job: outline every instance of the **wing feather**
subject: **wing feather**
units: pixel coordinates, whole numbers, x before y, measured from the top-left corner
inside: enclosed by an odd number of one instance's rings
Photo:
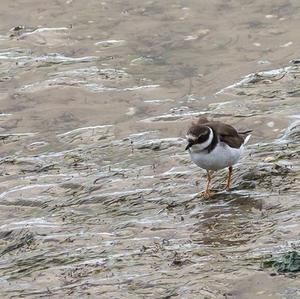
[[[236,129],[229,125],[216,121],[212,122],[208,122],[207,125],[209,126],[219,135],[220,141],[225,143],[229,145],[230,147],[235,148],[240,148],[244,141],[244,138],[240,135],[238,133]]]

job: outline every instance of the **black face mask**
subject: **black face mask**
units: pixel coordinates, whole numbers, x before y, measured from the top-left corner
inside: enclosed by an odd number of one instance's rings
[[[192,146],[195,144],[199,143],[203,143],[204,142],[209,138],[209,133],[211,132],[207,132],[207,133],[203,135],[199,135],[201,136],[197,138],[199,139],[194,140],[196,141],[190,140],[189,139],[188,144],[185,149],[186,150],[187,150]]]

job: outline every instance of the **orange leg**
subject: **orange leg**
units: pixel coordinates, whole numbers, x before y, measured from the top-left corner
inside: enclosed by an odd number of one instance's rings
[[[231,184],[233,169],[231,165],[228,169],[229,170],[228,175],[227,181],[226,183],[225,190],[229,190],[231,185]]]
[[[213,171],[207,170],[207,181],[205,189],[203,194],[205,198],[208,198],[212,196],[212,194],[209,190],[209,186],[212,178]]]

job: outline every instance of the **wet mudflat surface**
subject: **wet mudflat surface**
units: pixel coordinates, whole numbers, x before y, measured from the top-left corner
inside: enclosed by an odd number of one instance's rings
[[[1,298],[78,298],[299,298],[300,276],[272,275],[272,270],[260,270],[260,261],[268,254],[277,255],[292,249],[299,250],[300,216],[299,191],[300,159],[300,71],[298,30],[300,23],[298,1],[274,1],[267,5],[258,1],[248,1],[242,5],[237,1],[185,1],[142,1],[82,2],[69,0],[44,3],[29,1],[3,2],[0,25],[0,139],[0,248]],[[205,183],[205,173],[191,163],[185,150],[184,133],[191,118],[202,115],[227,122],[241,129],[254,129],[251,141],[243,158],[235,168],[233,189],[229,192],[219,192],[212,198],[207,200],[198,196]],[[226,171],[216,173],[213,184],[215,189],[221,190],[225,179]]]

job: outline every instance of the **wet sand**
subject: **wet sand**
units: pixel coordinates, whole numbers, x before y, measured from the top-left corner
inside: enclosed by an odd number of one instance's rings
[[[299,186],[300,96],[299,87],[300,69],[299,56],[300,42],[298,36],[300,4],[296,1],[273,1],[269,4],[258,1],[173,1],[56,1],[44,3],[29,1],[3,1],[0,16],[0,55],[1,147],[0,208],[1,298],[73,297],[79,298],[298,298],[300,286],[299,278],[273,274],[272,270],[260,270],[260,262],[268,254],[277,255],[292,249],[299,250]],[[253,129],[251,141],[244,157],[235,168],[234,184],[231,192],[219,192],[213,199],[206,200],[198,196],[205,183],[205,173],[191,163],[185,150],[184,133],[191,118],[203,115],[233,124],[240,129]],[[220,189],[225,179],[226,171],[220,171],[214,179],[214,188]]]

